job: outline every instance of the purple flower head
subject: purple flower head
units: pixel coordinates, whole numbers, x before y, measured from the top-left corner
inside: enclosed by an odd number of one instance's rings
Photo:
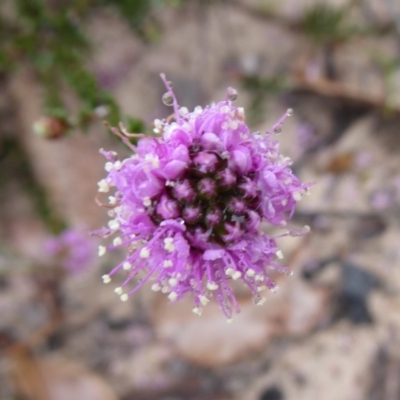
[[[77,273],[82,272],[92,265],[93,260],[94,262],[95,250],[93,240],[82,232],[74,229],[67,229],[58,236],[47,239],[44,244],[44,250],[51,255],[55,257],[60,265],[69,273]]]
[[[262,221],[286,230],[281,236],[302,234],[301,230],[289,230],[285,227],[293,214],[297,203],[308,190],[310,184],[302,184],[289,168],[291,161],[280,154],[278,144],[273,138],[273,133],[280,131],[284,121],[291,113],[290,109],[267,134],[251,134],[245,122],[244,110],[233,105],[237,92],[229,87],[226,100],[203,108],[197,106],[192,113],[184,107],[179,107],[171,86],[162,75],[167,91],[163,98],[164,103],[174,107],[174,119],[154,120],[156,137],[141,137],[136,147],[127,140],[128,132],[111,128],[133,151],[132,157],[119,161],[113,152],[101,151],[107,160],[106,165],[107,177],[99,182],[99,192],[116,191],[109,197],[112,219],[102,232],[103,236],[118,234],[112,245],[99,247],[99,256],[114,248],[123,246],[127,248],[126,258],[107,275],[103,276],[104,283],[109,283],[116,272],[123,271],[126,279],[116,292],[124,302],[148,281],[152,290],[164,292],[172,303],[187,295],[192,297],[194,302],[193,312],[200,315],[204,306],[214,297],[226,316],[230,320],[233,311],[240,311],[230,282],[241,280],[253,294],[255,304],[262,304],[266,299],[259,294],[266,288],[274,289],[276,285],[272,279],[274,272],[289,272],[279,262],[281,253],[274,238],[258,229]]]

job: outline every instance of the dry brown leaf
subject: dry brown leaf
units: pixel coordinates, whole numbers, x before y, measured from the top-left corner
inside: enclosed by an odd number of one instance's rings
[[[116,400],[118,399],[109,385],[99,376],[77,363],[59,358],[36,358],[25,345],[14,345],[7,351],[12,361],[11,366],[11,372],[16,383],[17,390],[24,399],[35,400]]]
[[[194,315],[191,311],[192,306],[190,300],[185,300],[171,305],[166,302],[164,296],[160,299],[152,315],[152,320],[159,337],[172,343],[176,350],[183,358],[202,366],[214,367],[233,363],[265,348],[273,337],[284,335],[304,335],[316,328],[325,318],[326,303],[328,296],[327,292],[321,289],[316,289],[304,283],[298,279],[294,278],[284,281],[282,287],[276,294],[266,293],[267,301],[263,306],[255,306],[250,297],[243,297],[238,300],[242,312],[234,316],[234,323],[228,324],[217,304],[213,301],[206,306],[201,317]]]

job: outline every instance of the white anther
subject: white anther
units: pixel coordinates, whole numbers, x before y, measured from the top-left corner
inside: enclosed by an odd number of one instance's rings
[[[204,295],[200,295],[199,298],[200,301],[203,306],[207,305],[208,304],[210,300],[205,296]]]
[[[160,160],[159,160],[158,156],[151,154],[147,154],[145,157],[145,161],[149,162],[151,165],[153,169],[158,168],[159,168],[160,164]],[[156,133],[158,133],[157,131]]]
[[[119,295],[122,295],[123,294],[123,290],[122,287],[118,287],[114,289],[114,292]]]
[[[257,291],[260,292],[264,291],[267,287],[264,285],[257,287]]]
[[[283,206],[286,206],[288,202],[288,200],[287,199],[283,199],[281,203]]]
[[[163,266],[166,268],[169,268],[173,266],[173,262],[170,260],[166,260],[163,262]]]
[[[228,267],[225,272],[225,274],[229,276],[234,276],[232,275],[236,272],[235,271],[233,268],[229,267]]]
[[[161,132],[159,129],[155,128],[153,129],[153,133],[158,134]]]
[[[228,113],[230,110],[229,106],[225,105],[220,108],[220,112],[224,113]]]
[[[266,302],[266,298],[265,297],[261,297],[259,301],[258,300],[257,305],[262,305]]]
[[[175,301],[177,299],[178,295],[177,293],[172,291],[168,296],[168,297],[171,301]]]
[[[168,282],[170,283],[168,284],[172,287],[174,287],[178,284],[178,280],[174,278],[170,278]]]
[[[131,263],[127,261],[126,260],[123,264],[123,266],[122,266],[125,271],[130,270],[132,267]]]
[[[99,246],[98,249],[98,256],[103,256],[106,252],[106,248],[103,246]]]
[[[113,243],[114,246],[118,246],[121,245],[122,241],[123,240],[119,237],[115,237],[117,238],[114,238]]]
[[[100,118],[105,118],[109,113],[109,108],[105,105],[98,105],[94,110],[95,114]]]
[[[283,228],[284,227],[287,225],[287,222],[283,220],[279,223],[279,226]]]
[[[237,280],[241,278],[242,274],[240,271],[237,271],[232,274],[232,278],[233,280]]]
[[[129,297],[128,294],[123,294],[120,296],[120,300],[123,302],[126,302],[127,301]]]
[[[264,278],[263,274],[258,274],[260,275],[256,275],[255,280],[258,282],[264,282]]]
[[[170,237],[164,239],[164,249],[171,253],[175,250],[175,245],[173,243],[174,239]]]
[[[151,290],[155,292],[160,291],[161,287],[159,283],[155,283],[151,286]]]
[[[111,277],[107,274],[105,275],[103,275],[102,278],[104,284],[107,284],[111,282]]]
[[[106,193],[110,190],[110,186],[109,185],[105,179],[98,181],[98,191],[101,192]]]
[[[302,193],[300,191],[296,191],[292,193],[293,199],[297,202],[301,200],[302,198]]]
[[[121,161],[117,160],[119,161],[117,161],[114,163],[114,167],[116,170],[120,170],[122,168],[122,164]]]
[[[108,227],[113,230],[115,230],[119,229],[120,225],[118,221],[116,220],[110,220],[108,223]]]
[[[144,197],[143,201],[143,205],[146,207],[147,207],[151,206],[151,202],[152,203],[150,198],[148,197]]]
[[[251,268],[249,268],[246,272],[246,276],[250,277],[254,277],[255,275],[255,271]]]
[[[149,258],[150,254],[150,250],[148,248],[144,247],[140,250],[139,257],[144,259]]]
[[[105,167],[104,167],[107,172],[109,172],[114,168],[114,164],[111,162],[106,162]]]
[[[115,211],[113,210],[108,210],[107,214],[112,218],[114,218],[116,215]]]
[[[238,122],[236,120],[232,120],[230,123],[230,128],[234,130],[237,129],[238,125]]]
[[[288,116],[292,116],[293,114],[293,109],[289,108],[288,110],[287,108],[286,115]]]
[[[234,319],[233,321],[233,318],[229,318],[229,320],[228,318],[226,322],[229,324],[233,323]]]
[[[245,111],[243,107],[238,107],[237,110],[239,116],[244,117],[245,113]]]
[[[197,106],[194,108],[194,112],[197,114],[201,114],[203,110],[201,106]]]
[[[279,288],[278,286],[274,286],[274,287],[269,290],[274,294],[277,293],[277,292]]]
[[[281,250],[278,250],[276,253],[276,257],[277,255],[278,259],[282,259],[284,258],[283,254]]]
[[[116,203],[116,197],[112,196],[109,196],[108,198],[110,206],[111,205],[115,205]]]
[[[286,185],[288,185],[292,183],[292,179],[289,177],[287,178],[282,182]]]
[[[207,284],[207,288],[212,291],[217,290],[219,286],[218,285],[217,283],[213,282],[208,282]]]
[[[185,107],[181,107],[179,110],[179,114],[182,116],[184,116],[189,113],[189,110]]]
[[[194,307],[192,310],[193,313],[199,316],[203,315],[202,314],[202,310],[203,312],[202,308],[198,307]]]
[[[162,128],[162,121],[160,119],[156,119],[155,118],[154,123],[155,128],[161,130]]]
[[[311,230],[310,226],[306,225],[305,225],[302,230],[303,233],[305,234],[310,232]]]

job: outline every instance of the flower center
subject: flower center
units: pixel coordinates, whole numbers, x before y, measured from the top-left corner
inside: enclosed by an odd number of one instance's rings
[[[245,174],[233,165],[225,155],[215,150],[207,150],[200,142],[190,146],[189,150],[190,162],[187,168],[179,179],[169,182],[163,195],[153,200],[153,206],[147,209],[154,223],[158,225],[164,220],[174,218],[181,218],[186,222],[188,240],[200,231],[204,233],[203,237],[207,243],[213,243],[224,245],[236,242],[243,236],[244,232],[255,232],[258,228],[258,224],[254,224],[255,214],[262,218],[262,214],[259,206],[261,198],[255,182],[256,172],[249,171]]]

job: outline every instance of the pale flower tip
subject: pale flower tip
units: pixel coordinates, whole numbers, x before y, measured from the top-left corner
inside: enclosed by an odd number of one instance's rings
[[[155,283],[151,286],[151,290],[155,292],[162,290],[161,289],[161,287],[159,283]]]
[[[122,266],[125,271],[127,271],[131,269],[132,267],[131,263],[127,261],[126,260],[123,264],[123,266]]]
[[[98,248],[98,256],[103,256],[106,252],[106,247],[101,245]]]
[[[123,302],[126,302],[127,301],[129,297],[128,294],[123,294],[120,296],[120,300]]]
[[[104,284],[107,284],[111,282],[111,277],[107,274],[105,275],[103,275],[102,278]]]
[[[208,304],[210,300],[205,296],[204,295],[200,295],[199,298],[200,301],[203,306],[207,305]]]
[[[199,316],[203,315],[202,314],[202,310],[203,312],[202,308],[198,307],[194,307],[192,310],[193,313]]]
[[[140,250],[139,257],[145,259],[149,258],[150,254],[150,250],[148,248],[144,247]]]
[[[232,324],[234,320],[232,319],[234,318],[230,318],[226,320],[227,324]]]
[[[250,277],[254,277],[256,273],[255,272],[252,268],[249,268],[246,272],[246,276]]]
[[[219,286],[217,283],[213,282],[208,282],[207,284],[207,288],[212,291],[217,290]]]
[[[102,180],[98,182],[98,192],[101,192],[106,193],[110,190],[110,186],[109,185],[105,179],[102,179]]]
[[[111,230],[115,230],[114,231],[119,229],[120,225],[118,221],[116,220],[111,220],[108,222],[108,226]]]
[[[276,253],[276,257],[277,255],[278,259],[282,259],[284,258],[283,253],[281,250],[278,250]]]
[[[122,244],[122,239],[119,237],[117,237],[113,239],[113,244],[114,246],[118,246]]]
[[[168,284],[172,287],[174,287],[178,284],[178,280],[175,278],[170,278],[168,282],[170,283]]]
[[[296,191],[292,193],[293,199],[297,202],[301,200],[302,199],[302,195],[300,191]]]
[[[168,297],[172,302],[176,300],[178,296],[178,294],[177,293],[172,291],[172,292],[169,293]]]
[[[232,278],[233,280],[237,280],[241,278],[242,274],[240,271],[237,271],[232,274]]]
[[[276,294],[278,291],[279,287],[277,285],[275,286],[270,289],[271,293]]]
[[[114,289],[114,292],[119,295],[122,295],[123,291],[124,290],[120,287],[118,287]]]

